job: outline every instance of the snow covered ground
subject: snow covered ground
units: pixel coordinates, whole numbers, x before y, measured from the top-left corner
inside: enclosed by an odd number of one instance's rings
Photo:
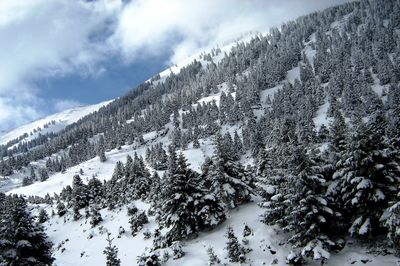
[[[102,253],[106,244],[107,232],[110,232],[114,243],[119,249],[119,257],[123,265],[136,265],[136,257],[151,249],[153,238],[143,239],[143,232],[149,229],[151,233],[158,226],[153,217],[149,217],[149,222],[136,236],[132,236],[129,231],[129,225],[126,207],[112,211],[102,209],[101,214],[104,221],[95,228],[91,228],[90,222],[83,217],[77,221],[73,221],[71,212],[66,215],[66,219],[55,216],[44,224],[48,235],[54,244],[55,265],[64,266],[87,265],[104,265],[105,257]],[[227,258],[227,253],[225,249],[226,235],[226,229],[228,225],[232,226],[240,242],[243,238],[242,234],[245,223],[254,231],[247,238],[250,242],[244,247],[252,249],[247,255],[247,262],[240,265],[268,265],[277,258],[277,265],[286,265],[285,260],[286,256],[290,251],[290,247],[280,244],[285,236],[275,227],[267,226],[259,221],[262,209],[254,202],[239,207],[231,211],[227,220],[214,230],[200,233],[196,239],[182,242],[185,256],[178,260],[173,260],[172,256],[165,265],[200,266],[208,265],[208,256],[206,252],[208,247],[212,247],[222,263],[228,263],[225,265],[239,265],[230,262]],[[391,265],[396,265],[397,258],[391,255],[384,256],[368,253],[368,249],[351,239],[347,247],[338,254],[333,254],[328,264],[336,266],[349,265],[368,265],[372,266]],[[147,210],[149,205],[140,201],[135,201],[134,204],[141,210]],[[119,227],[125,228],[126,232],[119,236]],[[309,265],[321,265],[315,261],[308,261]],[[46,211],[50,214],[53,207],[46,207]],[[171,256],[173,251],[166,248]],[[164,250],[160,250],[161,257]],[[84,216],[82,209],[80,213]]]
[[[104,221],[95,228],[91,228],[90,222],[83,217],[77,221],[73,221],[71,212],[61,218],[56,215],[44,224],[50,239],[54,244],[55,265],[63,266],[86,265],[104,265],[105,257],[102,252],[106,244],[107,231],[114,239],[113,244],[117,246],[122,265],[136,265],[136,260],[138,256],[149,250],[152,245],[152,238],[145,240],[142,233],[147,229],[153,232],[157,225],[153,217],[149,217],[149,222],[135,237],[130,234],[126,207],[112,211],[104,209],[100,211]],[[260,222],[260,215],[264,212],[257,204],[258,199],[254,196],[254,202],[240,206],[230,212],[227,220],[214,230],[207,232],[201,232],[197,238],[183,242],[183,249],[187,255],[177,261],[170,258],[166,265],[175,265],[194,266],[207,265],[208,257],[206,251],[208,247],[212,247],[222,262],[228,265],[239,265],[229,262],[225,248],[227,226],[231,225],[240,242],[245,223],[253,230],[253,234],[247,238],[250,243],[245,246],[253,250],[247,254],[247,261],[244,265],[268,265],[277,258],[277,265],[286,265],[285,260],[286,256],[290,251],[290,247],[282,244],[286,235],[275,227],[267,226]],[[82,180],[86,183],[94,175],[101,179],[107,180],[111,177],[115,164],[118,160],[125,162],[127,154],[132,156],[135,152],[144,157],[146,146],[135,147],[126,145],[120,150],[115,149],[106,153],[107,161],[101,164],[98,157],[68,169],[64,174],[58,173],[51,176],[46,182],[38,182],[32,185],[15,189],[8,193],[44,196],[47,192],[51,195],[55,192],[59,193],[64,186],[71,185],[73,175],[79,173],[79,169],[83,170]],[[328,265],[377,265],[395,265],[398,259],[392,255],[382,256],[374,255],[369,249],[352,240],[353,244],[348,244],[345,249],[338,254],[333,254]],[[213,152],[212,141],[208,139],[200,139],[200,149],[194,149],[191,144],[183,153],[187,158],[191,168],[198,171],[206,156],[210,156]],[[157,139],[157,132],[150,132],[144,135],[145,140],[154,143],[160,141],[165,144],[169,143],[168,135]],[[148,210],[149,205],[140,201],[135,201],[134,204],[141,210]],[[223,132],[232,132],[239,129],[228,127],[223,128]],[[44,206],[49,214],[57,207],[53,206]],[[127,231],[118,237],[120,225]],[[309,261],[309,265],[320,265],[314,261]],[[321,105],[321,115],[326,107]],[[167,249],[171,256],[173,251]],[[84,216],[83,209],[80,213]],[[161,256],[164,250],[160,250]]]

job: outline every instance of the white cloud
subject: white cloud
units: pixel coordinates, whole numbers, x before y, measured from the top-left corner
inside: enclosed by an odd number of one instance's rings
[[[131,2],[125,7],[120,16],[118,26],[114,35],[110,40],[116,46],[120,46],[122,53],[129,61],[144,53],[160,53],[170,48],[173,52],[170,63],[176,63],[195,52],[207,47],[213,46],[235,38],[239,35],[251,31],[265,32],[272,26],[279,26],[284,22],[302,15],[336,4],[347,2],[346,0],[325,1],[317,0],[206,0],[199,1],[172,0],[137,0]]]
[[[0,0],[0,7],[0,128],[8,128],[38,117],[44,113],[40,111],[43,107],[44,101],[36,96],[39,89],[32,84],[39,78],[48,78],[65,75],[74,72],[83,75],[96,75],[105,69],[96,64],[105,58],[109,50],[102,41],[92,40],[95,31],[103,31],[115,20],[122,5],[120,1],[105,0],[92,3],[82,1],[60,0]]]
[[[58,112],[69,109],[81,106],[85,105],[84,104],[80,102],[75,100],[63,99],[59,99],[54,102],[54,109]]]
[[[96,1],[74,0],[0,0],[0,129],[11,127],[43,115],[42,108],[50,103],[38,97],[40,89],[34,86],[36,80],[63,76],[72,73],[87,76],[101,75],[106,70],[102,64],[111,56],[119,55],[130,64],[139,56],[149,56],[172,51],[170,63],[176,63],[190,55],[203,49],[234,38],[248,31],[267,31],[270,26],[278,26],[283,22],[301,15],[335,4],[346,2],[346,0],[325,1],[315,0],[205,0],[198,1],[182,0],[133,0],[129,2],[122,0],[100,0]],[[57,111],[69,106],[59,103]]]

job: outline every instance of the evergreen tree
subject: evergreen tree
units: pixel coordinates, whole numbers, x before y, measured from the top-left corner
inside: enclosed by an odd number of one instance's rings
[[[199,175],[195,172],[189,169],[182,152],[177,159],[174,151],[171,147],[170,152],[168,171],[163,181],[163,193],[161,201],[161,221],[162,225],[169,229],[166,238],[167,243],[170,244],[174,241],[184,239],[198,231],[198,219],[195,212],[198,201],[196,200],[201,194],[198,189],[196,181],[198,180]]]
[[[148,218],[144,211],[138,212],[140,211],[137,211],[133,213],[130,218],[129,221],[130,226],[132,235],[135,236],[137,232],[139,232],[143,227],[143,225],[148,223]]]
[[[105,153],[105,144],[103,135],[100,135],[97,145],[97,156],[99,156],[100,162],[105,162],[107,159]]]
[[[23,178],[22,182],[22,186],[27,186],[33,184],[33,182],[31,178],[27,176]]]
[[[207,250],[207,254],[209,258],[208,263],[210,266],[213,265],[219,265],[221,262],[217,255],[215,253],[212,247],[209,247]]]
[[[346,148],[347,142],[346,137],[348,132],[347,131],[347,127],[343,116],[338,112],[336,112],[334,118],[333,122],[330,127],[330,135],[331,139],[330,148],[333,154],[333,158],[331,159],[335,162],[339,159],[340,155]]]
[[[107,235],[107,239],[106,239],[108,244],[102,253],[106,255],[106,266],[120,266],[121,264],[121,262],[119,258],[118,257],[118,248],[114,245],[112,245],[113,238],[110,238],[111,233],[108,233]]]
[[[41,208],[38,215],[38,223],[42,223],[46,222],[49,218],[47,212],[42,208]]]
[[[90,223],[92,227],[96,227],[97,225],[103,221],[101,214],[98,209],[98,207],[94,205],[90,209],[90,214],[91,220],[90,218]]]
[[[52,243],[47,240],[47,237],[41,225],[35,223],[27,209],[25,199],[12,196],[5,198],[3,195],[1,205],[0,236],[2,245],[0,247],[0,264],[5,265],[51,265],[54,259],[51,255],[51,251]]]
[[[227,240],[226,245],[226,249],[228,253],[229,260],[232,262],[237,262],[244,263],[246,260],[244,247],[240,244],[237,238],[234,233],[232,226],[228,226],[226,236]]]
[[[80,211],[80,209],[75,201],[73,203],[72,209],[73,207],[73,220],[75,221],[79,220],[82,216],[80,213],[79,209]]]
[[[229,209],[234,208],[240,204],[249,201],[254,187],[254,181],[252,176],[247,173],[241,165],[233,161],[224,151],[220,137],[217,137],[216,144],[216,150],[212,159],[212,163],[209,167],[208,173],[206,178],[210,185],[210,192],[216,199],[224,204],[224,208]]]
[[[39,177],[41,182],[46,181],[49,177],[49,175],[46,168],[41,168],[39,171]]]
[[[380,113],[373,116],[367,125],[354,122],[355,129],[350,142],[337,164],[337,169],[333,176],[334,181],[330,186],[329,193],[340,205],[344,212],[345,220],[348,224],[347,228],[351,235],[368,237],[375,232],[378,232],[381,226],[379,221],[383,211],[388,207],[388,203],[394,200],[398,189],[398,185],[400,181],[400,176],[397,153],[390,149],[384,140],[385,120],[384,116]]]
[[[175,241],[177,242],[174,242],[171,248],[172,248],[173,254],[173,258],[174,260],[182,258],[185,254],[185,253],[182,248],[182,246],[179,241]]]
[[[36,174],[34,169],[33,166],[30,166],[30,179],[33,181],[37,180],[36,179]]]
[[[57,216],[58,214],[61,218],[67,211],[66,206],[60,201],[59,200],[56,207],[57,209]]]
[[[195,138],[195,140],[193,142],[193,148],[197,149],[200,148],[200,144],[197,138]]]
[[[72,187],[72,198],[77,209],[79,209],[83,208],[88,205],[88,191],[87,186],[83,184],[82,180],[79,175],[75,175],[73,178]]]
[[[94,177],[92,177],[89,181],[87,187],[88,191],[88,195],[89,201],[91,204],[96,203],[94,204],[99,204],[102,202],[104,195],[104,188],[102,182],[98,179]]]

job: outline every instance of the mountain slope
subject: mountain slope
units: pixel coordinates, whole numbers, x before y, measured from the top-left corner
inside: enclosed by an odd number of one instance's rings
[[[58,264],[99,264],[106,259],[102,256],[107,232],[111,233],[123,264],[127,266],[144,257],[149,260],[158,256],[167,265],[204,265],[216,257],[208,258],[207,249],[210,245],[223,264],[252,265],[298,263],[341,265],[394,265],[398,259],[394,256],[398,250],[400,177],[399,152],[400,122],[399,60],[400,5],[398,1],[376,0],[350,3],[306,16],[244,42],[240,42],[224,55],[217,49],[180,68],[174,73],[164,72],[96,112],[81,119],[47,141],[0,163],[0,170],[8,174],[6,178],[25,179],[25,186],[10,190],[7,194],[24,194],[29,201],[34,215],[43,207],[51,217],[43,223],[50,238],[55,244],[54,255]],[[180,244],[186,254],[181,259]],[[230,224],[237,238],[228,230]],[[246,231],[244,222],[252,229]]]
[[[106,101],[97,104],[73,108],[54,114],[30,123],[19,127],[7,132],[0,133],[0,145],[3,145],[12,140],[18,138],[26,133],[28,136],[20,141],[22,142],[29,141],[35,139],[39,133],[43,135],[47,133],[57,133],[64,129],[67,126],[72,124],[76,122],[83,117],[89,114],[110,103],[112,101]],[[19,142],[14,145],[18,145]]]

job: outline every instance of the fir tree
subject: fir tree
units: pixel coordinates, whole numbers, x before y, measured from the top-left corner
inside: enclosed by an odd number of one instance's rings
[[[118,257],[118,248],[114,245],[112,245],[113,238],[110,238],[111,233],[108,233],[107,235],[107,239],[106,239],[108,244],[102,253],[106,255],[106,266],[120,266],[121,264],[121,262],[119,258]]]
[[[99,211],[97,206],[92,206],[90,209],[90,217],[91,217],[90,221],[91,227],[95,227],[100,223],[104,220],[103,219],[100,212]]]
[[[51,265],[54,259],[51,255],[51,249],[52,243],[46,239],[47,237],[42,226],[34,222],[27,209],[25,200],[12,195],[11,197],[3,198],[1,204],[0,214],[2,218],[0,222],[0,237],[2,240],[2,244],[0,248],[0,264],[5,265]]]
[[[171,247],[173,252],[173,258],[174,260],[182,258],[185,254],[185,253],[182,248],[182,246],[179,241],[175,241]]]
[[[254,187],[254,181],[252,176],[247,173],[241,165],[234,162],[224,151],[220,137],[217,137],[216,144],[216,151],[212,159],[212,163],[209,167],[208,173],[206,178],[210,184],[211,193],[216,199],[224,204],[226,209],[234,208],[240,204],[249,201]]]
[[[42,223],[46,222],[49,218],[47,212],[42,208],[41,208],[38,215],[38,223]]]
[[[240,245],[237,238],[234,233],[232,226],[228,226],[226,236],[227,240],[226,245],[226,249],[228,253],[229,260],[232,262],[237,262],[244,263],[246,259],[244,247]]]
[[[57,216],[58,214],[61,218],[67,211],[66,206],[60,201],[59,200],[56,207],[57,209]]]
[[[208,263],[210,266],[213,265],[219,265],[221,261],[220,260],[216,254],[215,253],[212,247],[209,247],[207,250],[207,254],[209,258]]]
[[[388,147],[384,139],[385,119],[382,115],[378,113],[373,116],[368,124],[358,123],[354,123],[355,129],[350,142],[346,149],[341,155],[341,159],[337,164],[337,169],[333,176],[334,182],[330,185],[329,194],[333,197],[335,201],[339,202],[345,216],[345,220],[348,224],[347,228],[351,235],[362,236],[367,237],[377,231],[381,226],[379,221],[383,211],[388,207],[388,203],[394,199],[398,190],[397,188],[400,181],[400,174],[395,152]]]
[[[392,204],[386,211],[387,215],[388,216],[382,219],[384,221],[384,225],[387,229],[388,233],[387,232],[387,237],[391,242],[396,250],[397,254],[400,254],[400,201],[398,200],[400,197],[400,191],[397,197],[398,199],[392,203]]]
[[[41,168],[39,171],[39,177],[41,182],[42,180],[42,182],[47,180],[49,177],[49,175],[46,168]]]
[[[75,221],[79,220],[82,216],[80,213],[79,209],[80,211],[80,209],[76,202],[74,201],[72,208],[73,208],[73,220]]]
[[[148,219],[147,216],[144,211],[139,212],[137,211],[130,217],[129,222],[132,235],[135,236],[137,232],[139,232],[143,227],[143,225],[148,223]]]
[[[197,187],[196,181],[199,177],[197,173],[189,169],[182,152],[176,160],[175,150],[170,149],[170,155],[167,175],[164,179],[163,194],[161,201],[161,224],[170,229],[169,230],[166,236],[166,241],[170,244],[174,241],[184,239],[198,231],[198,220],[195,212],[197,203],[196,199],[201,194]]]
[[[75,175],[73,178],[72,187],[72,196],[75,205],[77,209],[83,208],[88,205],[88,191],[87,186],[83,184],[82,180],[79,175]]]

